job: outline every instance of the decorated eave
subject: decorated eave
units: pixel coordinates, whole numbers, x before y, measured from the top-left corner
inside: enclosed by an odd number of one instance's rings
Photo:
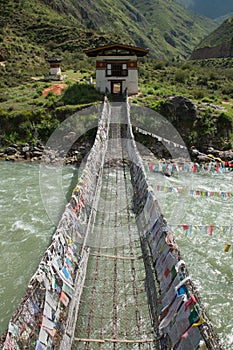
[[[86,50],[84,50],[84,52],[88,57],[105,56],[113,56],[111,55],[120,56],[126,56],[126,55],[142,57],[148,54],[149,50],[133,46],[121,44],[109,44],[111,45],[107,45],[94,48]]]

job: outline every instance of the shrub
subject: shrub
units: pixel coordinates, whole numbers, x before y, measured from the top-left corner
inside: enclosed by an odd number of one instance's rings
[[[230,95],[228,96],[233,97],[233,84],[228,83],[228,84],[223,86],[222,89],[222,94],[226,95]]]
[[[188,80],[189,76],[189,73],[187,71],[181,70],[180,69],[176,71],[175,76],[175,81],[180,83],[184,83]]]
[[[100,100],[102,96],[92,85],[76,83],[74,84],[69,86],[65,91],[62,97],[61,96],[61,101],[65,104],[69,104],[74,105],[88,103]]]
[[[206,76],[200,76],[202,77],[198,77],[197,81],[197,85],[203,86],[207,86],[208,84],[208,77]]]
[[[153,88],[149,88],[147,91],[148,96],[149,95],[153,95],[155,92]]]
[[[158,69],[164,69],[168,64],[168,62],[164,60],[158,60],[155,62],[154,69],[160,70]]]
[[[213,101],[213,99],[208,97],[204,97],[202,100],[202,102],[207,103],[212,103]]]
[[[206,93],[203,89],[194,89],[192,92],[193,98],[198,99],[203,99]]]

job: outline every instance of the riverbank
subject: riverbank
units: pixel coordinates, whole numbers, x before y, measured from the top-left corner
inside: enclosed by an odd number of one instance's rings
[[[66,155],[62,149],[51,149],[47,147],[39,141],[33,145],[28,143],[22,144],[11,144],[0,152],[0,161],[20,161],[35,162],[37,163],[42,161],[49,164],[58,164],[75,165],[79,166],[90,150],[93,144],[93,137],[90,138],[76,142],[72,146],[72,147]],[[224,163],[224,166],[228,166],[233,167],[233,151],[232,149],[224,151],[215,149],[211,147],[204,153],[193,147],[188,150],[190,157],[190,161],[199,164],[214,162]],[[148,147],[149,153],[159,160],[165,161],[170,164],[183,161],[187,162],[187,159],[172,159],[170,155],[162,143],[156,145],[152,147],[148,144],[148,146],[144,139],[143,143],[146,148]]]
[[[3,161],[13,161],[11,162],[19,161],[23,162],[24,161],[37,163],[42,161],[51,164],[63,163],[67,165],[75,165],[79,166],[84,158],[89,152],[92,146],[92,140],[80,142],[79,144],[75,143],[69,151],[68,154],[64,154],[64,152],[61,148],[56,150],[48,148],[40,142],[37,142],[36,145],[31,145],[27,143],[19,145],[14,143],[0,152],[0,160]]]

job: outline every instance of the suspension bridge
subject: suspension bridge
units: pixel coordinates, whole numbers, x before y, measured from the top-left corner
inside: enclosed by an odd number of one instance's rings
[[[2,349],[34,349],[38,350],[53,349],[80,349],[85,350],[106,349],[156,349],[161,350],[170,349],[183,350],[206,349],[218,350],[222,349],[217,335],[208,316],[177,245],[172,231],[162,214],[154,193],[148,182],[142,159],[137,149],[130,120],[130,106],[128,101],[110,104],[105,98],[94,144],[88,156],[86,164],[63,214],[46,252],[29,284],[24,298],[10,321],[8,329],[1,339]]]

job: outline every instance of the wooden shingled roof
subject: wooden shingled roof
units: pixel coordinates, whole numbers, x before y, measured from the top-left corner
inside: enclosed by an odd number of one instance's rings
[[[99,55],[107,56],[110,55],[120,55],[118,56],[125,55],[135,55],[139,57],[142,57],[148,54],[149,50],[147,49],[140,48],[135,46],[120,44],[114,43],[116,44],[111,44],[94,48],[86,50],[84,50],[84,52],[87,56],[91,57],[95,57]]]

